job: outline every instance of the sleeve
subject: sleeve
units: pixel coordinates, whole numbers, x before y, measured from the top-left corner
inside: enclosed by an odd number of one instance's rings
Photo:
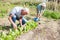
[[[9,14],[10,17],[11,13],[13,15],[15,15],[16,11],[16,9],[14,7]]]

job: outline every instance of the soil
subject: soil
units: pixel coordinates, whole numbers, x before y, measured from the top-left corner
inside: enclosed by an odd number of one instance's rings
[[[56,20],[44,18],[41,18],[39,22],[38,21],[38,26],[33,30],[28,31],[28,32],[21,35],[16,38],[16,40],[60,40],[60,20]],[[1,18],[0,19],[0,24],[1,26],[5,26],[5,27],[10,25],[9,21],[7,20],[9,19]],[[1,29],[0,31],[2,31]],[[5,31],[6,31],[6,30],[5,29]]]
[[[60,40],[60,25],[59,20],[57,21],[52,19],[50,20],[51,19],[41,18],[41,20],[38,25],[36,29],[33,30],[23,34],[16,38],[16,40]]]

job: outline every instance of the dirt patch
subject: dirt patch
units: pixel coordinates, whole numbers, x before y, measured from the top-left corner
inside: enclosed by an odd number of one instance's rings
[[[60,40],[60,33],[59,35],[60,31],[60,30],[58,22],[53,20],[48,20],[48,22],[45,18],[44,20],[39,22],[42,24],[39,24],[37,28],[33,30],[21,35],[22,36],[17,37],[17,39],[15,40]],[[59,31],[58,29],[59,27]],[[58,30],[58,31],[57,32],[57,30]]]

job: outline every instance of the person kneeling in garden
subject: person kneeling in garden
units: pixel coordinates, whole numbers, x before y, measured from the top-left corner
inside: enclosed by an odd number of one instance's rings
[[[8,19],[12,25],[14,29],[17,29],[17,25],[15,24],[16,20],[18,20],[21,27],[28,21],[24,18],[24,15],[27,15],[29,13],[29,9],[27,8],[25,8],[17,6],[18,7],[14,7],[10,13]]]
[[[42,3],[36,6],[38,7],[36,8],[37,12],[36,18],[34,18],[34,22],[35,20],[37,23],[38,19],[39,21],[46,8],[46,3]]]

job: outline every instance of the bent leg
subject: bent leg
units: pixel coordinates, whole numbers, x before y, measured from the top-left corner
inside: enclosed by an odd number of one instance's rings
[[[24,25],[27,21],[23,16],[22,21],[22,25]]]

